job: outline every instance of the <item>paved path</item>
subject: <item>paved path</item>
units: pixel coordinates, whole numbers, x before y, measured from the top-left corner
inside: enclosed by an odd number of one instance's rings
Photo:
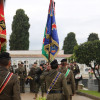
[[[34,100],[33,97],[34,99],[34,94],[33,93],[29,93],[30,89],[29,90],[29,86],[28,87],[27,85],[25,89],[26,93],[22,93],[21,95],[21,99],[24,100]],[[72,100],[94,100],[83,96],[78,95],[74,95]],[[40,92],[39,95],[40,96],[41,96]]]
[[[25,94],[21,94],[21,96],[22,100],[33,100],[34,94],[32,93],[23,93]],[[76,95],[75,95],[72,100],[92,100],[94,99],[90,99],[82,96]]]

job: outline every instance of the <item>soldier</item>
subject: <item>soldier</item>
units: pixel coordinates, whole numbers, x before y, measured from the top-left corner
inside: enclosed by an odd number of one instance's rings
[[[0,100],[21,100],[20,95],[20,90],[18,78],[17,76],[10,72],[9,73],[9,69],[11,65],[11,58],[9,54],[10,53],[4,52],[0,54]]]
[[[44,97],[44,93],[46,93],[46,85],[45,81],[43,82],[44,81],[41,82],[40,80],[41,86],[42,97]],[[42,72],[41,74],[44,72],[46,72],[46,65],[44,64],[40,64],[40,68]]]
[[[67,59],[62,59],[61,62],[62,67],[59,69],[60,72],[65,74],[65,77],[67,81],[68,89],[70,96],[70,100],[72,100],[72,97],[75,93],[75,82],[73,72],[69,69],[67,68],[70,66],[67,66]]]
[[[78,90],[78,84],[81,79],[82,81],[82,76],[79,78],[78,79],[76,78],[79,73],[80,75],[80,70],[78,64],[77,66],[76,62],[73,62],[73,67],[71,68],[74,74],[75,82],[76,86],[76,90]]]
[[[46,81],[46,88],[48,95],[47,96],[47,100],[69,100],[69,96],[67,84],[66,85],[67,82],[65,78],[64,74],[61,73],[57,71],[58,65],[58,64],[57,60],[55,60],[51,62],[51,70],[48,72],[44,72],[40,77],[41,81]],[[64,96],[63,94],[64,91]]]
[[[21,93],[25,93],[25,79],[27,75],[27,73],[25,69],[24,64],[22,61],[21,64],[18,64],[18,69],[16,69],[15,74],[16,72],[18,76],[20,81],[20,91]]]
[[[32,87],[29,88],[33,88],[31,90],[31,92],[35,93],[35,95],[34,99],[38,98],[37,97],[37,96],[39,89],[39,84],[40,86],[39,80],[38,73],[37,75],[39,68],[37,66],[37,62],[34,62],[34,64],[30,71],[28,76],[31,76],[32,77],[31,84]]]

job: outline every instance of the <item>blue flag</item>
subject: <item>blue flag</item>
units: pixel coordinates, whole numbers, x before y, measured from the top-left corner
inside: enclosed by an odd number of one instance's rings
[[[59,50],[59,41],[58,37],[56,24],[55,17],[55,5],[53,0],[50,0],[50,3],[49,8],[47,21],[45,34],[44,43],[44,49],[45,51],[49,56],[48,60],[51,61],[55,59],[55,57],[57,54]]]

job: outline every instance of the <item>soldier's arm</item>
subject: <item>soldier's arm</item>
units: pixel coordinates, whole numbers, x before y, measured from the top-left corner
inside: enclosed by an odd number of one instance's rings
[[[71,70],[71,83],[72,93],[75,94],[75,81],[73,72]]]
[[[19,82],[18,77],[14,75],[14,79],[13,90],[13,100],[21,100],[20,93],[20,86]]]
[[[64,93],[66,100],[70,100],[70,96],[68,91],[67,80],[66,81],[64,74],[62,77],[62,84],[64,92]]]
[[[43,81],[45,81],[45,77],[47,76],[48,72],[43,72],[40,76],[40,80]]]

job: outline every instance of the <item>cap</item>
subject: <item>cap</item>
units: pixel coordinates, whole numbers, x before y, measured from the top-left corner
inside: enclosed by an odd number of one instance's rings
[[[0,59],[11,59],[11,57],[9,53],[7,52],[3,52],[1,53],[0,54]]]
[[[21,64],[24,64],[22,61]]]
[[[43,66],[43,64],[40,64],[40,66]]]
[[[62,59],[61,62],[67,62],[67,59]]]

